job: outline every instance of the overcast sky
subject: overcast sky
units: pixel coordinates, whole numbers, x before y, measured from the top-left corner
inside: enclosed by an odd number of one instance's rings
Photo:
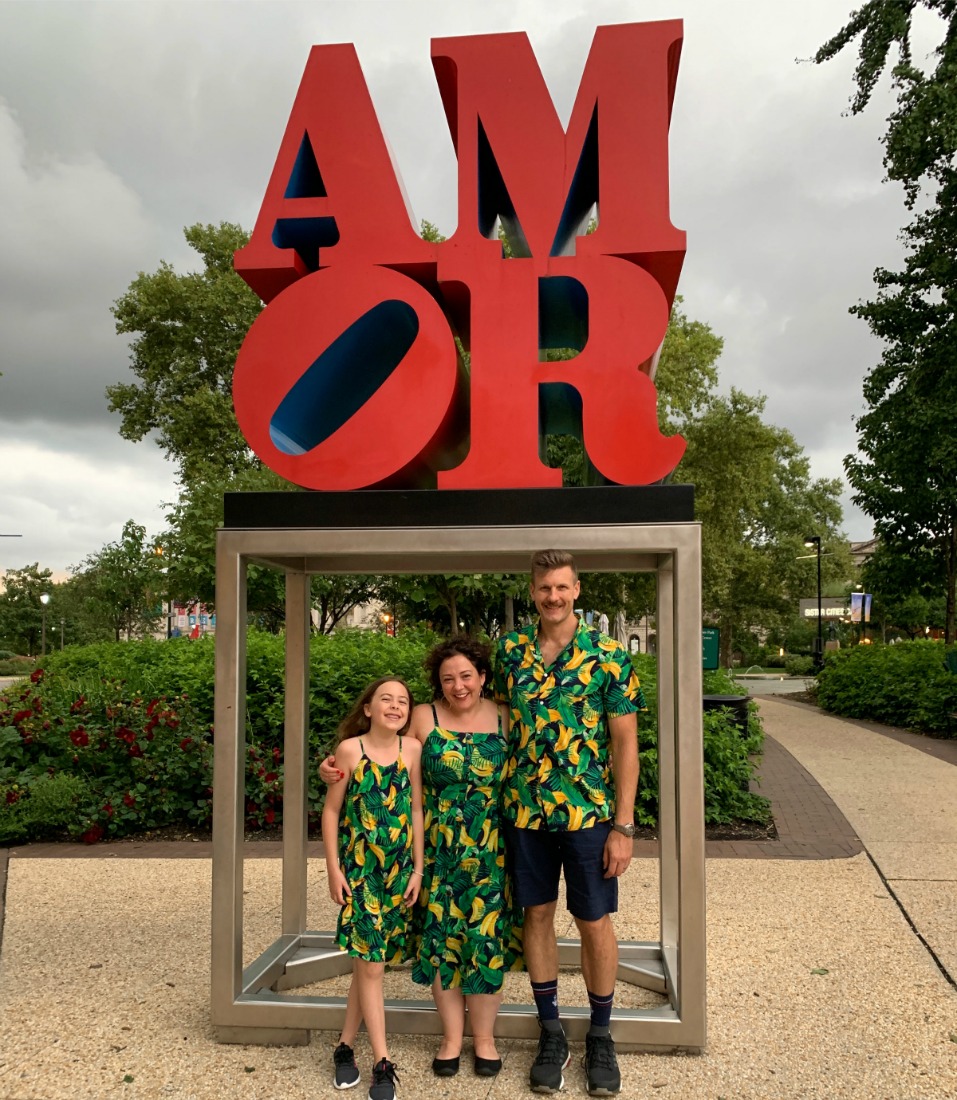
[[[311,44],[354,41],[385,134],[393,148],[416,219],[427,218],[448,234],[456,228],[455,161],[430,62],[430,37],[526,30],[563,121],[567,119],[596,25],[667,18],[684,19],[684,40],[671,133],[672,222],[687,232],[687,256],[679,288],[689,317],[708,323],[726,341],[720,367],[722,386],[767,395],[766,420],[789,429],[811,459],[813,476],[841,477],[843,457],[856,446],[852,418],[862,410],[861,383],[881,349],[847,307],[871,294],[873,268],[900,264],[899,229],[906,219],[899,186],[883,183],[880,137],[891,102],[885,85],[865,116],[846,116],[854,56],[820,67],[801,63],[845,22],[852,0],[630,0],[515,0],[467,3],[360,0],[287,2],[6,2],[0,3],[0,532],[23,537],[0,539],[0,571],[35,562],[61,572],[117,537],[130,517],[157,534],[176,489],[172,470],[153,441],[124,442],[103,395],[107,384],[130,380],[127,345],[115,333],[110,307],[139,271],[153,272],[164,259],[185,272],[193,262],[181,229],[196,222],[254,223]],[[870,520],[852,508],[845,493],[845,533],[854,540],[870,537]]]

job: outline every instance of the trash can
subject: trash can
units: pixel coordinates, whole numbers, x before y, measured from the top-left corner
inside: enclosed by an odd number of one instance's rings
[[[727,708],[730,712],[730,719],[738,728],[742,736],[746,736],[748,731],[748,705],[751,697],[747,695],[703,695],[703,708],[704,712],[712,711]]]

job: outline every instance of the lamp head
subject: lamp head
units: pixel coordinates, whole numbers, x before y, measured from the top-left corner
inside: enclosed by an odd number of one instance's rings
[[[48,604],[51,598],[49,593],[42,593],[40,596],[40,602],[45,606]]]
[[[815,547],[820,548],[821,541],[820,536],[810,535],[805,537],[803,545],[807,548]]]

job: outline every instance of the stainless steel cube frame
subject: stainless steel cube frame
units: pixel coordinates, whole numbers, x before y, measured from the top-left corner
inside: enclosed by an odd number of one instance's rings
[[[299,995],[293,988],[351,970],[351,959],[335,947],[331,932],[306,930],[307,770],[316,764],[307,758],[309,654],[309,576],[339,573],[527,572],[532,551],[550,545],[572,550],[582,571],[645,571],[657,576],[657,627],[660,795],[659,858],[659,941],[622,943],[618,978],[664,994],[668,1003],[652,1009],[616,1009],[611,1028],[619,1049],[702,1050],[706,1039],[705,857],[704,853],[700,589],[700,527],[693,522],[553,525],[426,526],[222,529],[218,536],[212,918],[211,1018],[218,1041],[263,1044],[308,1043],[310,1029],[339,1030],[343,1019],[345,998]],[[286,576],[286,690],[284,752],[285,772],[280,937],[244,970],[243,965],[243,873],[246,644],[245,574],[250,561],[280,569]],[[389,1033],[441,1034],[440,1022],[430,999],[386,1002]],[[499,1012],[496,1033],[505,1038],[538,1038],[534,1007],[508,1004]],[[562,1008],[568,1037],[582,1040],[589,1024],[587,1008]],[[580,959],[580,943],[564,939],[560,944],[560,963],[574,966]]]

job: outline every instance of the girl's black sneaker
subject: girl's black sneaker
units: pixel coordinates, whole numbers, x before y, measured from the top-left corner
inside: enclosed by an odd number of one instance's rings
[[[353,1049],[344,1043],[339,1043],[334,1052],[334,1065],[335,1069],[334,1084],[336,1089],[348,1089],[358,1084],[360,1080],[360,1074],[356,1062]]]
[[[371,1084],[369,1091],[369,1100],[395,1100],[395,1086],[399,1081],[396,1072],[395,1064],[384,1058],[373,1067]]]

